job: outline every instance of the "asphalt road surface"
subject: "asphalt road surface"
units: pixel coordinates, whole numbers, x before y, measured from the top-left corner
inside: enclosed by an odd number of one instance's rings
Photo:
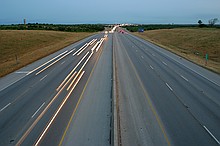
[[[150,43],[129,34],[115,33],[113,41],[114,43],[113,48],[115,50],[118,86],[120,127],[119,141],[119,145],[154,145],[159,146],[163,145],[188,146],[212,146],[219,145],[220,135],[220,79],[219,75],[210,72],[186,60],[160,48]]]
[[[0,100],[0,145],[59,145],[60,142],[64,134],[72,115],[74,114],[81,100],[81,98],[98,62],[103,50],[103,45],[106,45],[107,38],[104,37],[105,33],[99,33],[70,46],[35,63],[1,79]],[[108,75],[104,77],[110,81],[105,89],[107,91],[101,95],[107,95],[105,102],[106,106],[105,120],[102,124],[106,127],[105,132],[105,142],[109,142],[110,120],[110,114],[111,106],[110,108],[111,94],[111,80]],[[85,92],[89,95],[94,95],[93,90],[92,93]],[[111,67],[109,73],[111,79]],[[100,75],[97,72],[96,75]],[[94,88],[98,88],[95,85]]]
[[[83,95],[82,94],[82,99],[77,111],[76,111],[75,115],[70,121],[69,128],[68,126],[61,142],[62,146],[81,146],[85,145],[92,146],[110,146],[111,142],[111,128],[111,104],[112,98],[111,94],[112,86],[112,36],[113,35],[109,34],[107,41],[103,47],[103,51],[98,62],[93,74]]]
[[[9,145],[46,145],[79,146],[83,145],[96,146],[120,145],[125,146],[172,146],[214,146],[220,145],[220,79],[219,75],[215,74],[161,48],[130,34],[114,32],[109,34],[106,38],[104,33],[96,34],[69,46],[55,53],[21,69],[5,77],[0,79],[0,145],[6,146]],[[112,91],[113,85],[116,85],[116,97]],[[117,110],[113,108],[113,101],[117,101]],[[116,125],[113,115],[116,110],[117,116]],[[113,137],[115,131],[117,131],[117,143]],[[115,76],[113,76],[113,70],[115,70]]]

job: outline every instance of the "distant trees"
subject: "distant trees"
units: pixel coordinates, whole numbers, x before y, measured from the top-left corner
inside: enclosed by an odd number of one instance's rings
[[[207,25],[203,24],[202,20],[198,20],[199,27],[205,27]]]
[[[88,24],[70,25],[52,24],[45,24],[33,23],[29,23],[25,25],[21,24],[5,25],[0,25],[0,30],[50,30],[59,31],[76,32],[94,32],[103,31],[105,29],[105,25],[103,24]]]
[[[65,27],[63,26],[58,26],[58,30],[61,31],[65,31]]]
[[[213,26],[219,21],[218,18],[213,18],[215,19],[210,19],[208,22],[210,26]]]
[[[179,25],[171,24],[173,25],[169,24],[151,24],[149,25],[135,25],[127,26],[123,26],[123,28],[125,28],[129,31],[134,32],[138,32],[139,28],[141,28],[145,30],[150,30],[165,29],[171,29],[176,28],[191,27],[196,27],[196,25]]]
[[[210,19],[208,22],[208,25],[204,24],[203,24],[202,20],[198,20],[199,27],[208,27],[208,26],[212,27],[218,22],[219,22],[218,18],[212,18],[214,19]],[[218,28],[220,27],[216,25],[217,29]]]

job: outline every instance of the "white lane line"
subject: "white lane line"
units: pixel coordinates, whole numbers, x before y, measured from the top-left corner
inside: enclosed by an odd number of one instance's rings
[[[143,58],[145,57],[141,56],[142,59],[145,59]]]
[[[77,74],[68,87],[67,90],[68,91],[74,83],[77,78],[81,72],[80,70]],[[72,78],[69,80],[70,81]],[[73,77],[73,76],[72,75],[72,77]]]
[[[166,85],[172,92],[173,90],[169,85],[167,82]]]
[[[89,46],[86,42],[86,46],[84,46],[84,48],[76,55],[78,56]]]
[[[93,47],[91,50],[94,51],[99,43],[99,40]]]
[[[151,66],[150,64],[150,68],[153,69],[155,69]]]
[[[44,80],[47,76],[46,74],[44,77],[40,79],[40,81]]]
[[[16,146],[20,146],[21,144],[27,136],[32,130],[43,116],[48,110],[56,99],[57,99],[61,92],[63,91],[64,87],[64,85],[58,92],[47,105],[40,114],[31,125],[23,135],[17,143]]]
[[[14,73],[21,74],[28,74],[30,72],[28,71],[18,71]]]
[[[204,129],[208,132],[213,139],[220,145],[220,143],[218,139],[211,133],[207,127],[203,125]]]
[[[36,143],[35,142],[35,146],[38,146],[40,142],[51,125],[62,108],[66,102],[67,100],[70,96],[75,88],[79,82],[82,76],[80,78],[79,77],[77,81],[71,90],[65,98],[61,105],[60,105],[58,109],[54,115],[51,120],[46,127],[43,132],[40,136]],[[81,75],[83,75],[85,71],[83,71],[83,74]]]
[[[96,49],[96,53],[98,51],[102,44],[104,40],[104,38],[101,38],[100,42]]]
[[[86,71],[83,71],[74,85],[72,89],[76,89],[74,88],[76,87],[78,83],[81,79],[85,72]]]
[[[188,82],[188,79],[181,75],[180,75],[184,80]]]
[[[163,64],[167,66],[167,65],[163,60],[162,62]]]
[[[83,71],[82,74],[80,70],[80,72],[78,72],[74,79],[72,81],[67,89],[67,91],[71,88],[75,81],[78,76],[79,76],[80,79],[81,77],[84,73]],[[79,75],[80,73],[80,77]]]
[[[94,39],[93,42],[90,43],[90,45],[93,45],[97,40],[98,39]]]
[[[44,105],[46,103],[44,102],[37,110],[32,116],[31,118],[33,118],[40,110]]]
[[[50,62],[54,60],[59,57],[68,52],[69,51],[66,51],[62,53],[55,57],[43,64],[33,70],[26,75],[28,75],[35,71],[44,66]]]
[[[71,53],[72,53],[73,50],[71,50],[71,51],[67,53],[57,60],[50,64],[40,71],[35,74],[36,75],[40,74],[41,73],[46,70],[46,69],[50,67],[65,57]]]
[[[85,62],[80,69],[75,77],[72,82],[69,86],[67,89],[67,92],[69,90],[72,84],[73,83],[74,83],[75,80],[79,75],[85,66],[86,65],[93,54],[93,52],[92,52]]]
[[[26,75],[20,78],[6,86],[1,89],[0,90],[1,91],[2,91],[14,84],[19,81],[26,77],[28,74],[26,74]]]
[[[75,80],[78,75],[77,71],[74,72],[73,75],[69,78],[69,80],[63,85],[62,89],[65,88],[67,86],[67,84],[69,84],[69,83],[72,79]],[[73,79],[74,76],[76,77]],[[76,73],[77,73],[77,76]],[[76,76],[75,75],[76,75]]]
[[[92,52],[83,65],[79,71],[79,72],[82,71],[85,66],[88,62],[91,57],[92,57],[93,53],[94,52]]]
[[[97,40],[98,39],[94,39],[90,44],[91,45],[93,45]]]
[[[0,111],[1,112],[9,106],[12,104],[10,103],[7,104],[7,105],[3,107]]]
[[[76,51],[73,55],[74,56],[84,48],[87,44],[88,43],[85,44]]]
[[[66,62],[64,61],[60,64],[62,65]]]
[[[177,59],[175,59],[171,57],[167,54],[164,52],[159,52],[162,54],[176,62],[180,64],[181,65],[182,65],[186,68],[192,71],[205,79],[219,87],[220,87],[220,84],[213,79],[210,79],[204,75],[199,72],[195,70],[191,67],[185,64],[183,63],[185,62],[182,62]]]
[[[67,79],[68,81],[68,79],[76,69],[81,63],[89,53],[88,51],[87,53],[80,61],[79,63],[78,61],[78,63],[74,68],[69,74],[63,81],[60,85],[56,90],[58,91],[66,81]]]
[[[93,38],[88,44],[90,45],[94,40]]]
[[[42,67],[53,60],[59,57],[69,51],[66,51],[60,54],[54,58],[53,58],[45,63],[41,65],[33,70],[29,72],[24,76],[15,81],[11,83],[5,87],[4,86],[1,90],[0,88],[0,91],[2,91],[9,87],[17,82],[21,80],[30,74]]]

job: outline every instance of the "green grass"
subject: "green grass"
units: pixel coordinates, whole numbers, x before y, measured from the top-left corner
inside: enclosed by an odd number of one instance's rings
[[[81,33],[65,32],[51,31],[29,30],[0,30],[0,77],[1,77],[20,68],[37,60],[57,51],[63,48],[68,45],[80,40],[92,34],[93,33],[85,33],[79,32]],[[17,56],[17,61],[16,59]]]

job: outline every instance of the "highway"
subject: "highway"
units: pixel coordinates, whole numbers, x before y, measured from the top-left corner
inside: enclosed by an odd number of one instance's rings
[[[99,33],[63,49],[60,51],[30,65],[2,79],[1,78],[0,101],[0,145],[59,145],[70,118],[76,110],[80,102],[86,87],[102,53],[103,46],[106,42],[105,33]],[[108,124],[106,121],[107,128],[108,138],[109,140],[110,119]],[[110,95],[111,91],[111,85],[110,87],[110,91],[104,94]],[[111,112],[110,104],[107,112]],[[109,95],[109,100],[106,101],[112,101]]]
[[[20,146],[39,145],[46,146],[50,145],[69,146],[106,146],[110,145],[119,146],[209,146],[220,146],[220,76],[207,70],[155,45],[126,32],[121,33],[115,27],[111,33],[106,34],[102,32],[91,36],[64,48],[59,51],[33,63],[0,79],[0,145],[6,146],[15,145]]]
[[[220,135],[220,79],[219,75],[215,74],[200,67],[159,47],[130,34],[115,33],[113,43],[114,41],[113,49],[115,50],[117,83],[119,104],[119,135],[120,139],[118,141],[119,145],[155,145],[196,146],[212,146],[219,145]]]
[[[90,146],[110,146],[111,142],[111,127],[112,129],[111,119],[112,109],[111,111],[112,93],[111,95],[112,89],[112,34],[109,34],[107,41],[103,47],[103,51],[97,64],[93,74],[84,93],[83,97],[76,113],[74,117],[70,120],[70,124],[66,129],[66,133],[64,133],[62,141],[61,140],[60,145],[65,146],[83,146],[81,145]]]

